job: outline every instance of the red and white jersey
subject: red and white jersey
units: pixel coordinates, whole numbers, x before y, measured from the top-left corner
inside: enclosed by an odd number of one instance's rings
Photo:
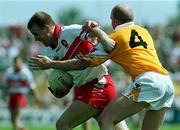
[[[8,69],[7,68],[6,77],[6,85],[8,88],[10,94],[20,93],[25,94],[27,94],[30,89],[34,89],[35,87],[35,83],[33,79],[33,76],[30,70],[24,65],[23,65],[19,71],[15,71],[12,67]]]
[[[66,26],[62,26],[61,28],[61,32],[59,35],[58,41],[58,45],[55,49],[48,51],[48,56],[54,59],[61,60],[65,59],[69,59],[73,58],[79,54],[100,53],[100,54],[105,53],[106,53],[103,48],[101,44],[98,44],[96,39],[89,38],[87,35],[87,38],[88,42],[93,44],[89,44],[83,45],[83,43],[79,42],[78,41],[77,37],[79,36],[82,30],[82,26],[81,25],[73,24],[75,25]],[[107,82],[106,81],[103,77],[106,73],[107,75],[107,68],[103,65],[98,65],[100,66],[93,67],[89,67],[83,70],[73,71],[68,71],[68,73],[72,75],[74,84],[78,86],[81,86],[91,81],[96,78],[101,79],[102,83],[102,84]],[[80,39],[85,40],[85,33],[83,33],[80,38]],[[87,48],[87,46],[89,47],[91,48]]]

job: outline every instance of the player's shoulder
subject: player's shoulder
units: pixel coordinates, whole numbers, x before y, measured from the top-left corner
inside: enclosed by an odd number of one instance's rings
[[[148,28],[147,30],[144,26],[137,25],[133,26],[131,29],[130,27],[130,31],[129,31],[131,36],[136,36],[147,37],[151,37],[150,32],[149,34]]]
[[[145,32],[148,30],[142,26],[138,25],[130,25],[132,26],[128,26],[121,29],[117,31],[116,31],[109,36],[127,36],[127,34],[131,35],[132,30],[135,30],[139,32],[140,31],[141,32]]]
[[[133,27],[136,29],[143,30],[147,30],[144,26],[136,25]]]

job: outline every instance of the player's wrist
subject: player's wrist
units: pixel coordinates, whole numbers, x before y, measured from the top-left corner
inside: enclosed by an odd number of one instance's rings
[[[50,67],[48,68],[55,68],[56,62],[58,61],[52,60],[51,60],[48,66]]]

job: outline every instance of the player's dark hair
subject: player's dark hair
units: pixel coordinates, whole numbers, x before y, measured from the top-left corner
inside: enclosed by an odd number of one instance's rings
[[[111,15],[114,17],[112,18],[119,20],[117,21],[121,21],[122,24],[125,23],[133,21],[134,19],[133,13],[131,9],[126,5],[118,4],[120,5],[116,5],[112,10]]]
[[[52,19],[50,15],[44,12],[40,11],[41,12],[36,12],[30,19],[28,23],[27,28],[30,30],[34,24],[35,25],[36,25],[42,29],[47,25],[55,25],[55,23]]]

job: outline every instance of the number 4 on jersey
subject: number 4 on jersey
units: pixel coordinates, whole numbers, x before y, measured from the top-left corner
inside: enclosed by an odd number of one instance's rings
[[[131,33],[130,41],[129,44],[131,48],[132,48],[139,46],[143,46],[146,50],[147,48],[147,43],[144,41],[143,40],[141,36],[139,36],[139,34],[135,31],[137,30],[132,30]],[[135,41],[136,35],[139,41],[137,42]]]

